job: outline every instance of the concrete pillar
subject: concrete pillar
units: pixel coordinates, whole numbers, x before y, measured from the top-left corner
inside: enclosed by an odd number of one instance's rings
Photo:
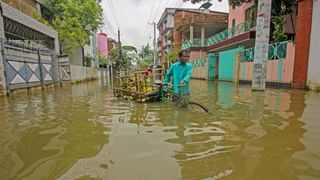
[[[203,25],[201,28],[201,47],[204,47],[205,45],[205,28]]]
[[[311,37],[310,50],[309,57],[308,78],[308,82],[307,84],[310,89],[320,91],[320,60],[319,62],[320,53],[319,49],[320,45],[320,25],[319,21],[320,13],[320,0],[314,0],[313,3],[312,22],[311,33]]]
[[[61,80],[60,70],[59,63],[59,58],[57,54],[54,54],[50,57],[52,57],[52,63],[53,75],[53,79],[54,83],[56,86],[60,86]]]
[[[310,44],[311,26],[312,20],[312,10],[313,0],[302,0],[304,1],[299,1],[298,14],[297,19],[296,40],[296,44],[295,59],[294,63],[293,82],[293,87],[296,88],[305,88],[306,86],[307,77],[308,65],[309,54]]]
[[[255,53],[253,67],[253,73],[252,90],[264,91],[266,87],[266,83],[267,65],[268,58],[269,40],[270,32],[271,14],[272,0],[259,0],[258,7],[258,14],[257,19],[256,34]]]
[[[193,44],[194,34],[194,28],[191,24],[190,26],[190,40]]]
[[[7,92],[6,82],[4,66],[4,59],[3,54],[4,50],[3,43],[5,39],[4,26],[3,18],[2,13],[2,7],[1,7],[0,8],[0,40],[0,96],[3,95],[5,95]],[[1,4],[0,5],[1,6]]]
[[[182,43],[183,36],[181,32],[177,30],[175,30],[174,35],[174,49],[178,51],[180,51]]]
[[[239,84],[240,76],[240,68],[242,57],[242,53],[238,52],[235,54],[234,71],[235,75],[234,76],[234,81],[232,81],[236,84]]]

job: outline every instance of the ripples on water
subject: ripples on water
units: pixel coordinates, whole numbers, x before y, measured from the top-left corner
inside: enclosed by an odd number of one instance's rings
[[[72,87],[29,94],[23,93],[0,99],[0,175],[1,179],[100,179],[291,179],[320,179],[320,130],[320,94],[293,90],[283,90],[269,89],[265,92],[252,92],[250,87],[244,86],[237,87],[230,83],[217,83],[201,81],[192,81],[192,100],[203,104],[209,108],[212,114],[206,114],[196,107],[191,107],[187,109],[179,109],[167,104],[159,103],[141,104],[120,100],[113,97],[110,90],[100,87],[98,83],[92,83],[76,85]]]

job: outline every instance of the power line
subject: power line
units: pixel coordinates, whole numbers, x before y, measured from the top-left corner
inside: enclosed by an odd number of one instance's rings
[[[161,16],[160,12],[161,13],[164,11],[170,0],[165,1],[164,4],[163,2],[162,4],[160,0],[159,3],[157,5],[156,11],[154,11],[155,13],[153,15],[152,21],[150,22],[155,23],[156,23],[155,20],[156,22],[156,17],[157,19],[160,14]],[[153,35],[155,36],[155,34]],[[157,37],[153,37],[155,38]]]
[[[104,13],[103,16],[103,17],[106,23],[105,25],[108,26],[106,27],[104,26],[105,29],[107,29],[108,27],[109,31],[110,35],[113,34],[111,35],[116,36],[115,30],[113,29],[109,21],[108,20],[108,19]]]
[[[148,22],[149,24],[150,23],[150,19],[152,19],[151,23],[152,22],[156,22],[155,21],[159,14],[160,13],[164,10],[171,0],[168,0],[162,4],[161,1],[161,0],[158,1],[158,3],[155,3],[155,0],[154,0],[152,4],[152,9],[151,7],[150,13],[148,18]],[[143,32],[141,37],[142,41],[147,40],[145,41],[149,41],[149,36],[151,36],[147,32],[151,30],[148,26],[150,25],[148,25],[147,23],[147,25],[142,32]],[[183,3],[183,0],[178,0],[174,6],[175,8],[179,8],[182,7]],[[153,11],[156,6],[156,11]],[[152,13],[153,12],[155,13]],[[147,35],[144,35],[145,34]]]
[[[113,4],[112,0],[108,0],[107,2],[109,2],[111,9],[111,11],[113,12],[117,25],[119,29],[120,27],[119,23],[115,9],[113,5]]]
[[[151,1],[153,2],[152,5],[152,9],[151,7],[150,11],[148,18],[148,22],[149,22],[151,17],[152,17],[152,13],[155,5],[156,0]],[[159,0],[159,1],[160,1],[161,0]]]
[[[156,17],[159,10],[160,8],[161,10],[160,6],[161,8],[161,0],[157,1],[159,2],[157,5],[157,7],[154,12],[152,17],[152,21],[151,19],[152,23]]]
[[[155,0],[153,0],[152,3],[152,9],[151,7],[150,12],[148,17],[147,22],[145,26],[143,31],[140,31],[143,33],[139,35],[143,36],[144,36],[144,35],[148,30],[149,24],[148,24],[152,15],[153,10],[155,5]],[[144,38],[145,37],[141,38],[144,39]]]

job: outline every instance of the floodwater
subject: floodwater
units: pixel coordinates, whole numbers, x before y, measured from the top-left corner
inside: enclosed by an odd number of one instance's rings
[[[19,179],[59,179],[63,180],[78,179],[143,179],[147,180],[158,179],[162,180],[181,179],[202,179],[269,180],[320,179],[320,94],[296,90],[287,90],[269,89],[265,92],[252,92],[249,86],[235,86],[231,83],[220,82],[192,81],[191,86],[192,91],[191,99],[207,106],[212,114],[206,114],[196,107],[187,109],[179,109],[163,103],[139,104],[113,98],[111,90],[101,87],[98,82],[78,85],[54,90],[46,90],[42,92],[21,93],[5,98],[0,98],[0,180]]]

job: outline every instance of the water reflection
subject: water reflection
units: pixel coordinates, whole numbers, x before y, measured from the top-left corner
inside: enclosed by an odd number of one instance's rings
[[[232,83],[197,81],[192,81],[191,85],[192,93],[191,99],[207,106],[213,114],[207,114],[197,108],[180,109],[168,104],[158,103],[142,104],[115,99],[109,91],[94,83],[79,85],[63,89],[30,95],[19,95],[0,99],[0,176],[6,179],[85,179],[93,178],[100,179],[291,179],[318,179],[320,175],[319,133],[320,125],[319,119],[320,95],[302,91],[269,89],[265,92],[252,92],[250,87],[246,86],[235,87]]]
[[[81,158],[95,156],[101,149],[103,144],[108,143],[108,138],[105,132],[109,130],[100,124],[97,124],[94,120],[98,118],[96,112],[90,112],[93,108],[98,108],[93,96],[82,97],[78,95],[88,93],[87,87],[78,87],[65,90],[63,92],[48,92],[35,95],[22,94],[2,99],[5,103],[1,110],[1,114],[6,118],[1,118],[0,132],[4,133],[5,137],[1,135],[0,145],[1,147],[0,172],[2,179],[55,179],[59,177]]]
[[[286,91],[272,90],[265,92],[253,92],[248,88],[243,88],[239,91],[233,89],[231,84],[222,84],[218,84],[209,86],[208,100],[210,107],[214,109],[214,116],[203,117],[192,113],[182,112],[178,121],[177,139],[171,139],[169,142],[182,144],[182,148],[176,153],[175,158],[182,168],[181,173],[183,179],[201,179],[205,178],[218,179],[222,178],[239,179],[272,179],[275,177],[282,179],[293,179],[297,178],[292,167],[289,162],[292,158],[293,154],[304,149],[304,145],[300,142],[303,132],[302,123],[297,120],[301,117],[304,109],[304,94],[294,93],[292,97]],[[299,111],[295,110],[294,104],[299,104]],[[289,102],[282,99],[290,97]],[[218,89],[218,95],[215,95],[215,89]],[[217,105],[211,105],[214,101]]]

